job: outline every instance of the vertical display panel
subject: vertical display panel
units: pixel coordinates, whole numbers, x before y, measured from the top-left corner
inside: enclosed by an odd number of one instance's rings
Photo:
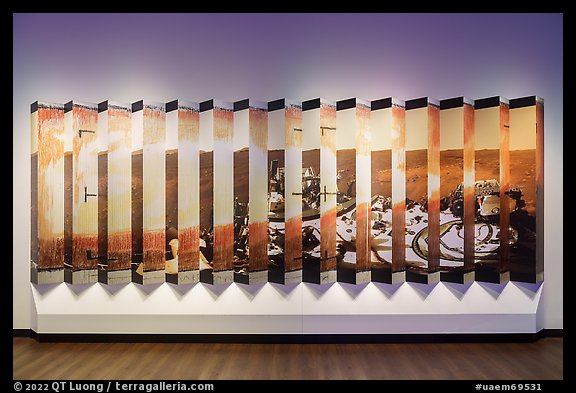
[[[248,269],[249,275],[249,283],[266,282],[268,278],[268,183],[268,115],[266,103],[249,100],[249,107],[249,190],[249,248],[250,252]]]
[[[371,186],[372,202],[370,215],[371,245],[371,280],[377,282],[392,283],[392,120],[392,106],[403,104],[392,98],[371,101]]]
[[[233,227],[234,211],[234,190],[233,167],[234,163],[233,144],[233,117],[232,106],[228,105],[215,105],[213,110],[214,122],[214,196],[214,259],[213,266],[214,284],[228,283],[233,281],[234,233]]]
[[[509,182],[509,110],[508,101],[500,97],[491,97],[485,99],[475,100],[474,126],[475,130],[475,192],[477,213],[475,217],[475,280],[480,281],[502,283],[509,280],[509,252],[510,242],[514,243],[518,237],[509,226],[510,203],[514,200],[508,196]]]
[[[65,124],[66,144],[72,142],[72,155],[65,155],[65,174],[66,198],[70,202],[65,204],[66,216],[71,215],[70,226],[69,232],[70,242],[67,260],[65,272],[65,281],[72,284],[87,284],[96,282],[98,277],[97,269],[98,265],[98,138],[97,130],[98,113],[97,105],[69,101],[65,106]]]
[[[370,250],[369,213],[371,209],[370,176],[370,153],[369,134],[370,108],[367,102],[353,98],[337,102],[336,129],[337,169],[337,219],[336,224],[337,248],[337,265],[338,281],[356,284],[370,281]]]
[[[302,147],[302,232],[303,281],[321,284],[336,282],[336,233],[334,229],[336,225],[336,152],[335,147],[336,115],[336,107],[334,103],[320,99],[314,99],[302,103],[303,114],[302,119],[303,138]]]
[[[108,115],[109,105],[108,101],[103,101],[98,104],[98,129],[97,133],[98,141],[98,251],[97,255],[98,259],[98,281],[107,285],[109,276],[108,265],[108,169],[109,165],[108,160]],[[130,185],[131,182],[131,138],[127,138],[126,145],[125,158],[129,163],[125,176],[125,181]],[[130,109],[127,105],[124,110],[128,115],[126,117],[128,137],[131,133]],[[128,254],[128,274],[125,280],[126,284],[131,281],[130,265],[131,257],[131,251]],[[131,250],[131,230],[127,230],[125,234],[129,237],[124,239],[130,250]],[[125,208],[128,212],[128,219],[131,220],[131,208]],[[130,194],[126,203],[130,206]],[[130,186],[127,188],[130,192]]]
[[[474,191],[474,111],[472,102],[463,96],[440,101],[440,243],[440,268],[442,281],[448,281],[462,284],[472,281],[474,277],[474,209],[475,202]]]
[[[234,257],[235,281],[247,284],[258,282],[266,282],[268,278],[268,205],[267,198],[268,178],[267,121],[267,104],[247,99],[234,103],[234,133],[233,137],[234,149]]]
[[[337,206],[336,202],[338,193],[337,186],[336,157],[336,108],[335,104],[328,102],[321,102],[320,107],[320,219],[320,250],[321,254],[320,263],[320,283],[331,283],[337,280],[337,272],[336,268],[337,264],[336,239],[336,226]]]
[[[72,244],[73,230],[73,191],[74,175],[73,170],[74,140],[72,104],[69,102],[64,105],[64,170],[64,282],[71,282],[71,271],[73,267],[73,248]]]
[[[440,216],[440,130],[439,103],[426,97],[417,99],[406,101],[406,261],[406,281],[425,283],[438,282],[440,277],[439,270],[439,238]]]
[[[498,96],[472,102],[461,96],[436,103],[425,97],[404,103],[390,98],[366,103],[354,98],[336,104],[319,99],[305,101],[302,106],[279,99],[266,104],[246,99],[232,104],[210,100],[199,105],[175,100],[166,105],[139,101],[130,106],[106,101],[96,105],[71,101],[64,105],[34,102],[31,109],[31,281],[35,283],[69,282],[73,284],[138,282],[148,284],[164,282],[185,283],[271,282],[356,283],[371,281],[394,283],[406,280],[425,284],[443,280],[463,284],[472,280],[501,283],[509,281],[542,282],[543,276],[543,100],[533,95],[508,101]]]
[[[474,206],[475,202],[474,191],[474,114],[472,101],[462,97],[459,97],[440,101],[440,242],[440,260],[441,280],[458,283],[466,283],[473,280],[474,273]]]
[[[529,96],[510,100],[510,183],[509,197],[515,201],[511,204],[510,215],[510,225],[512,229],[512,234],[517,236],[517,241],[512,243],[510,249],[510,270],[511,280],[536,283],[543,281],[543,254],[542,247],[543,227],[542,223],[543,179],[543,100],[535,96]]]
[[[31,168],[32,172],[31,197],[32,201],[31,218],[31,282],[39,284],[61,283],[64,279],[64,152],[64,105],[41,102],[36,102],[31,105]]]
[[[250,203],[250,187],[253,180],[250,175],[250,119],[249,100],[242,100],[234,103],[233,130],[233,170],[234,216],[234,281],[246,284],[249,284],[249,260],[251,257],[250,240],[251,236],[249,225],[249,211],[252,207]]]
[[[134,184],[136,177],[132,170],[133,166],[133,159],[139,157],[141,166],[141,145],[140,151],[133,155],[131,105],[108,101],[103,101],[98,106],[98,190],[98,281],[107,284],[124,284],[131,281],[131,272],[133,247],[132,214],[133,205],[132,200],[133,194],[132,185],[138,185],[141,194],[141,176],[138,184]],[[141,213],[139,217],[141,223]]]
[[[234,161],[233,138],[233,109],[232,104],[215,100],[211,100],[200,103],[200,253],[200,281],[212,284],[232,283],[234,276],[233,262],[234,250],[234,184],[233,173]]]
[[[392,151],[392,280],[392,284],[405,281],[406,277],[405,263],[406,257],[406,153],[405,149],[406,139],[406,114],[404,105],[392,105],[392,127],[391,131]]]
[[[302,112],[301,105],[282,99],[268,102],[268,239],[269,281],[282,284],[297,283],[302,281],[302,178]]]
[[[141,138],[142,143],[141,164],[135,165],[133,153],[133,173],[142,183],[141,201],[136,201],[135,205],[139,208],[132,213],[142,214],[141,259],[133,271],[133,282],[146,285],[164,282],[166,257],[165,252],[165,218],[166,196],[165,190],[166,174],[166,154],[165,150],[166,132],[166,120],[164,104],[140,101],[133,104],[132,108],[133,138]],[[141,161],[136,159],[137,164]],[[133,145],[137,145],[133,140]]]
[[[475,113],[473,101],[464,100],[463,113],[464,118],[463,125],[464,129],[463,176],[463,202],[464,248],[463,281],[466,283],[475,279],[475,238],[476,230],[475,225],[476,207],[475,184]]]
[[[199,107],[200,111],[199,118],[200,122],[199,127],[199,180],[200,190],[199,209],[200,213],[199,258],[200,281],[206,283],[213,284],[213,256],[214,252],[213,233],[214,227],[213,223],[214,187],[213,148],[214,150],[213,133],[213,102],[211,100],[200,103]]]
[[[175,284],[191,284],[199,281],[199,109],[198,104],[179,100],[174,100],[166,104],[166,275],[166,281]]]

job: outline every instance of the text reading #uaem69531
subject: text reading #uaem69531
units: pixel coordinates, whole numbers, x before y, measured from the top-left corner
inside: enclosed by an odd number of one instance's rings
[[[49,391],[58,393],[63,392],[95,392],[99,393],[118,392],[147,392],[145,393],[168,391],[215,391],[214,384],[210,383],[180,382],[150,382],[146,383],[134,382],[120,382],[116,381],[98,382],[63,381],[43,382],[38,382],[16,381],[13,386],[15,391]]]

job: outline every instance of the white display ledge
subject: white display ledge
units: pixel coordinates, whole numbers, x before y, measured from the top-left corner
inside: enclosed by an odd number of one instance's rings
[[[32,297],[31,329],[37,333],[90,334],[444,334],[535,333],[539,331],[537,312],[543,285],[512,283],[498,285],[475,282],[466,286],[446,283],[427,285],[407,283],[395,285],[378,284],[352,285],[338,283],[330,285],[300,284],[288,286],[267,283],[248,286],[237,284],[211,286],[203,284],[179,287],[169,284],[146,286],[131,284],[123,286],[107,286],[95,284],[89,286],[55,285],[50,287],[31,285]]]
[[[446,334],[537,333],[536,314],[513,314],[423,315],[317,315],[313,316],[279,315],[102,315],[82,315],[52,314],[50,315],[38,315],[36,325],[33,330],[40,334],[225,334]]]

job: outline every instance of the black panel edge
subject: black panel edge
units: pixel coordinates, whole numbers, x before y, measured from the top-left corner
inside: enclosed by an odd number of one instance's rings
[[[142,100],[132,103],[132,111],[133,113],[138,111],[143,110],[144,105],[144,101]]]
[[[74,284],[73,281],[73,269],[66,267],[64,269],[64,282],[70,284]]]
[[[525,107],[532,106],[536,105],[537,100],[537,96],[526,96],[528,97],[523,97],[512,99],[509,100],[509,108],[512,109]]]
[[[375,110],[384,109],[392,107],[393,102],[392,101],[392,97],[387,97],[389,98],[380,99],[372,101],[371,102],[371,110]]]
[[[248,109],[250,105],[250,100],[248,99],[243,99],[245,100],[240,100],[233,103],[233,110],[234,112],[246,109]]]
[[[238,283],[246,285],[250,285],[249,275],[247,274],[243,274],[236,272],[234,272],[234,279],[233,279],[235,283]]]
[[[494,96],[492,97],[485,98],[481,99],[478,99],[474,100],[474,108],[477,109],[483,109],[492,107],[496,107],[500,105],[501,100],[500,96]]]
[[[420,98],[408,100],[405,101],[405,109],[408,110],[421,108],[429,106],[428,105],[428,97],[422,97]]]
[[[429,278],[427,274],[423,274],[417,273],[407,269],[406,272],[406,282],[413,283],[424,284],[428,285],[429,283]]]
[[[201,269],[200,272],[200,282],[212,285],[214,284],[214,278],[212,269]]]
[[[302,111],[313,110],[311,109],[316,109],[320,108],[321,102],[320,98],[315,98],[317,99],[313,99],[305,101],[302,102]]]
[[[497,284],[501,284],[501,273],[493,269],[488,268],[479,266],[476,266],[475,273],[475,281],[480,283],[481,282],[493,283]]]
[[[99,103],[98,104],[98,113],[105,111],[108,109],[108,100],[106,100]]]
[[[38,272],[36,268],[32,267],[30,267],[30,279],[31,283],[38,285]]]
[[[104,284],[108,284],[108,273],[106,270],[102,269],[98,269],[98,282]]]
[[[131,282],[136,284],[143,285],[144,281],[144,279],[143,275],[137,274],[135,269],[132,269],[131,272]]]
[[[165,282],[171,284],[179,285],[179,274],[165,274]]]
[[[448,99],[440,100],[440,108],[441,110],[462,107],[464,104],[464,97],[462,96],[460,97],[450,98]]]
[[[37,333],[31,329],[13,329],[13,337],[30,337],[40,342],[94,342],[117,343],[296,343],[303,344],[312,343],[325,344],[340,343],[503,343],[507,342],[518,343],[525,343],[534,342],[542,338],[553,337],[563,337],[563,329],[543,329],[536,333],[483,333],[475,334],[467,333],[423,334],[136,334],[132,333],[118,334],[48,333]],[[21,336],[16,335],[15,330],[18,330]]]
[[[459,284],[465,284],[464,279],[464,274],[462,270],[458,269],[459,270],[446,272],[442,271],[440,273],[440,281],[443,282],[447,282]]]
[[[356,98],[348,98],[350,99],[341,100],[336,102],[336,110],[338,111],[353,108],[356,106]]]
[[[165,103],[165,109],[166,113],[173,111],[178,109],[178,105],[179,105],[178,99]]]
[[[278,99],[273,101],[269,101],[268,104],[268,110],[269,112],[278,110],[286,108],[285,107],[285,99],[281,98],[283,99]]]
[[[73,102],[72,100],[67,102],[64,105],[64,112],[66,113],[72,110],[73,108]]]
[[[64,105],[62,104],[56,103],[52,103],[40,101],[36,101],[31,104],[31,113],[37,112],[36,111],[40,108],[52,109],[59,110],[64,110]]]
[[[206,111],[211,110],[214,108],[214,101],[215,100],[211,99],[199,103],[199,111],[202,112]]]

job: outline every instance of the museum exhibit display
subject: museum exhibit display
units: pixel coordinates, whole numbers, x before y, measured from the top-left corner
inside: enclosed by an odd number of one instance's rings
[[[372,252],[371,269],[371,281],[391,284],[404,281],[404,258],[405,254],[404,239],[404,233],[405,221],[404,217],[405,189],[404,181],[399,178],[404,175],[404,152],[398,142],[398,138],[404,134],[405,120],[405,111],[404,102],[392,97],[371,101],[370,133],[371,137],[371,187],[372,199],[370,229],[371,227],[371,248]],[[392,171],[392,158],[395,154],[394,164],[400,167],[400,171]],[[394,196],[397,207],[393,215],[392,201]],[[394,226],[401,227],[402,231],[394,230]]]
[[[336,177],[336,225],[332,230],[336,231],[337,263],[337,281],[354,284],[366,283],[371,280],[370,216],[372,203],[371,188],[371,165],[370,102],[359,99],[352,98],[337,102],[336,123],[336,136],[337,170]]]
[[[543,247],[544,101],[535,95],[507,100],[498,96],[472,100],[460,96],[439,101],[426,97],[403,101],[390,97],[369,102],[354,97],[334,102],[318,98],[299,103],[284,98],[268,102],[245,99],[233,103],[214,100],[197,103],[179,100],[162,103],[140,100],[130,105],[107,100],[96,105],[72,100],[64,104],[37,101],[31,105],[31,283],[42,284],[66,282],[70,284],[147,284],[241,283],[316,284],[376,282],[394,284],[406,281],[429,285],[441,281],[464,284],[474,280],[502,284],[510,280],[535,283],[543,281]]]
[[[166,281],[175,284],[192,284],[199,281],[199,219],[200,215],[199,206],[199,114],[199,104],[180,100],[175,100],[166,103],[166,249]]]
[[[405,101],[406,114],[405,123],[405,144],[406,216],[405,220],[406,226],[406,258],[405,265],[407,281],[427,284],[438,282],[440,278],[439,266],[440,252],[440,131],[439,101],[426,97]]]
[[[509,196],[510,184],[509,135],[509,104],[507,99],[497,96],[475,100],[474,128],[475,140],[475,193],[477,204],[475,243],[475,280],[497,283],[507,282],[510,278],[509,261],[510,241],[515,241],[516,235],[509,225],[510,217],[510,205],[516,202]]]
[[[64,162],[64,105],[37,101],[31,104],[31,240],[30,244],[31,282],[38,284],[45,284],[58,283],[64,281]]]
[[[298,283],[302,281],[302,172],[302,105],[284,98],[268,102],[268,252],[268,281],[283,284],[289,284]]]
[[[132,104],[132,174],[133,178],[132,211],[133,220],[132,231],[133,246],[132,255],[132,281],[143,285],[161,283],[165,281],[166,247],[165,243],[166,235],[165,227],[166,217],[166,194],[165,190],[166,178],[166,154],[165,150],[166,138],[166,116],[164,103],[150,102],[141,100]]]
[[[303,281],[312,283],[323,284],[336,282],[337,278],[336,261],[337,261],[336,248],[336,163],[335,135],[336,129],[336,103],[318,98],[302,102],[302,252]]]
[[[219,284],[234,282],[234,187],[233,168],[234,164],[233,135],[233,104],[213,99],[200,103],[200,205],[200,282]]]
[[[234,280],[241,283],[248,284],[268,281],[268,146],[268,107],[267,103],[246,99],[234,103],[234,119],[233,134],[234,158]]]
[[[510,277],[511,281],[539,282],[543,281],[544,269],[544,223],[543,219],[544,203],[544,101],[539,97],[533,96],[514,99],[509,100],[510,166],[510,197],[514,199],[510,213],[510,226],[516,239],[510,246]]]
[[[474,102],[464,97],[458,97],[440,101],[440,256],[440,269],[442,281],[464,284],[474,280],[475,229],[475,199],[474,158],[475,154],[474,145]]]
[[[132,213],[132,186],[134,179],[132,175],[132,138],[131,105],[112,101],[104,101],[98,104],[98,122],[97,127],[98,151],[98,281],[105,284],[122,284],[131,282],[132,253],[133,247],[132,224],[134,217]]]
[[[98,281],[98,135],[97,131],[98,113],[98,108],[96,104],[85,103],[70,101],[64,105],[64,144],[65,200],[64,204],[65,214],[64,241],[65,268],[64,275],[65,281],[71,284],[90,284]]]

